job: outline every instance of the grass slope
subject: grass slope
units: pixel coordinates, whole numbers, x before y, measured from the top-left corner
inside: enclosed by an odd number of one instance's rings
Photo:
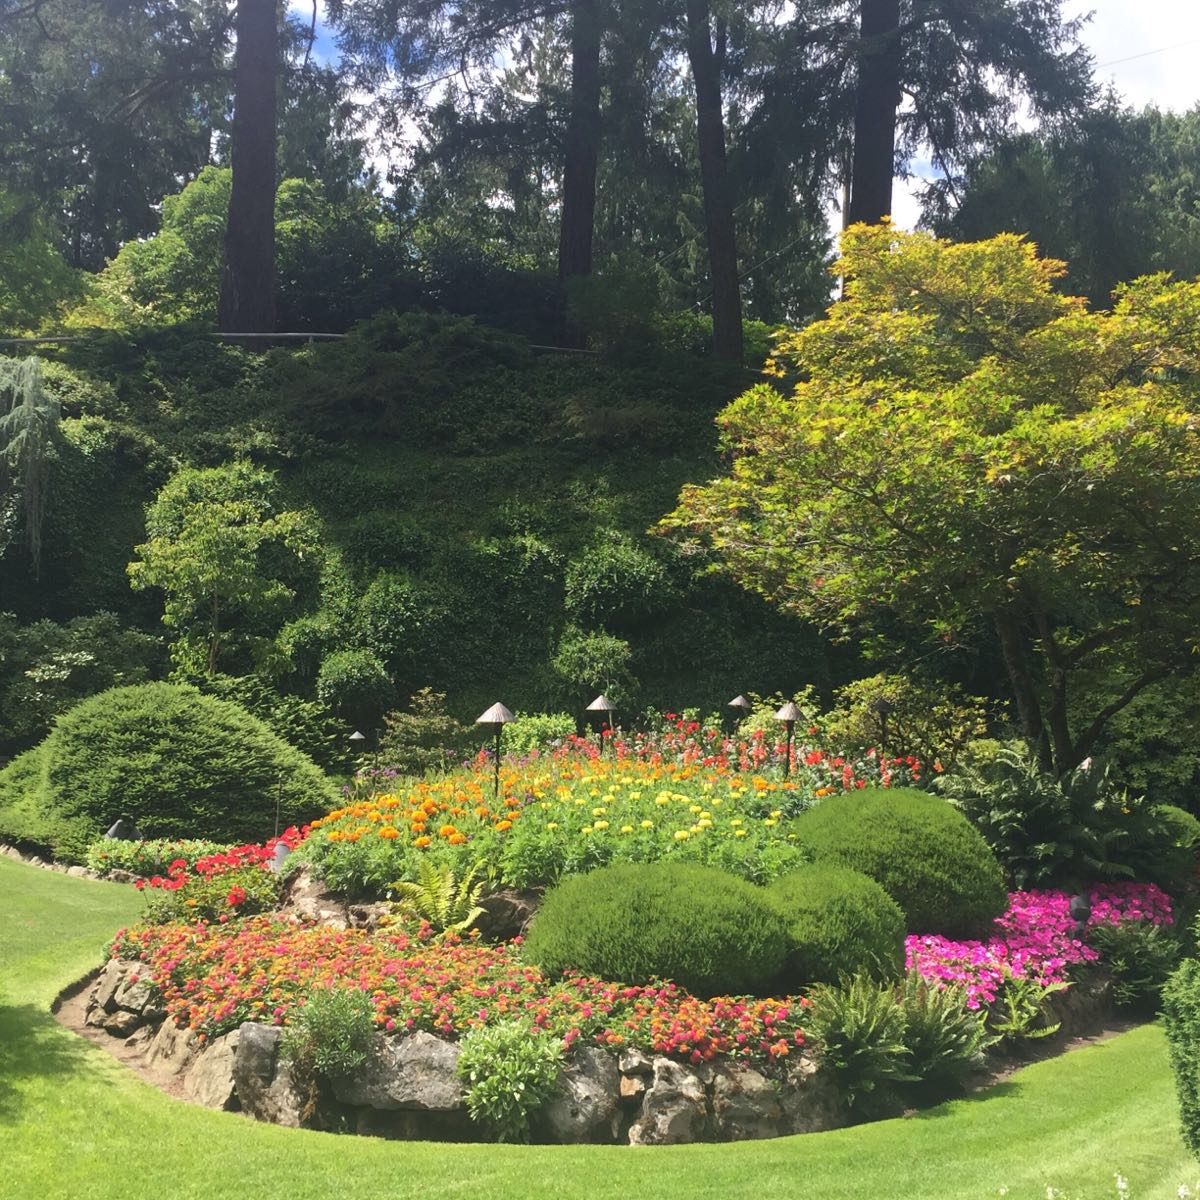
[[[164,1097],[104,1054],[58,1027],[45,1011],[57,990],[95,963],[108,936],[136,915],[141,901],[131,889],[59,876],[0,858],[0,1157],[0,1195],[15,1198],[210,1198],[214,1200],[429,1197],[483,1200],[634,1196],[828,1200],[845,1197],[948,1198],[990,1197],[1006,1186],[1009,1198],[1043,1198],[1050,1184],[1069,1198],[1115,1197],[1114,1171],[1129,1178],[1133,1200],[1165,1200],[1200,1177],[1176,1135],[1177,1111],[1161,1031],[1152,1026],[1026,1069],[985,1096],[944,1105],[913,1118],[824,1134],[756,1143],[655,1149],[462,1146],[352,1139],[254,1124],[239,1115],[207,1112]]]

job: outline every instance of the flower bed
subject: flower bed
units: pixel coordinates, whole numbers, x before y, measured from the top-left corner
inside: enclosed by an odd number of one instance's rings
[[[251,1020],[280,1025],[313,989],[335,986],[360,990],[372,998],[379,1030],[422,1031],[455,1038],[473,1029],[512,1017],[528,1018],[536,1028],[561,1037],[566,1048],[578,1042],[613,1048],[631,1047],[697,1064],[721,1055],[759,1061],[780,1060],[805,1042],[800,1020],[807,1002],[799,998],[760,1000],[732,997],[699,1000],[671,983],[633,988],[582,976],[551,983],[535,968],[520,961],[518,944],[487,946],[451,937],[432,943],[402,932],[300,927],[261,916],[226,925],[178,924],[126,929],[114,940],[114,954],[145,961],[170,1018],[209,1039]]]
[[[333,888],[355,894],[382,893],[395,879],[416,879],[418,859],[430,855],[460,871],[484,861],[506,885],[522,888],[548,883],[563,875],[619,861],[645,862],[668,858],[717,866],[755,882],[767,882],[803,863],[788,820],[824,795],[866,786],[858,767],[823,757],[818,773],[785,780],[734,771],[721,753],[696,761],[664,761],[662,751],[618,745],[611,757],[598,757],[592,743],[576,742],[593,756],[567,748],[555,755],[501,766],[498,791],[494,790],[492,768],[485,762],[442,779],[418,781],[400,792],[354,800],[315,822],[302,853]],[[903,778],[884,767],[881,771],[890,783]],[[878,769],[869,781],[879,783]]]
[[[969,1007],[977,1008],[995,1003],[1008,979],[1027,980],[1042,987],[1065,982],[1071,966],[1096,962],[1099,956],[1080,935],[1079,924],[1069,913],[1071,897],[1060,891],[1011,892],[1009,910],[996,921],[997,933],[986,941],[955,941],[938,936],[910,936],[906,941],[906,966],[941,984],[958,984],[966,990]],[[1173,920],[1170,899],[1153,884],[1120,883],[1094,886],[1088,896],[1091,909],[1086,926],[1117,925],[1127,921],[1147,921],[1156,925],[1170,925]]]

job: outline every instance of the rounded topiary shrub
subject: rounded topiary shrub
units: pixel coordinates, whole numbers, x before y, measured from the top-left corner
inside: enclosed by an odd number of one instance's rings
[[[813,864],[775,880],[766,890],[787,923],[790,948],[784,975],[788,989],[815,983],[836,983],[842,975],[867,974],[880,981],[898,977],[904,960],[905,916],[899,907],[877,882],[858,871],[835,865]]]
[[[811,850],[815,861],[856,869],[876,880],[903,910],[910,933],[939,933],[953,937],[969,937],[986,931],[991,921],[1004,912],[1008,901],[1001,867],[979,832],[946,799],[911,789],[869,789],[845,796],[831,797],[799,816],[793,825],[799,842]]]
[[[15,823],[23,812],[36,815],[41,827],[29,839],[42,842],[59,857],[81,859],[88,845],[120,817],[132,820],[146,837],[198,837],[225,842],[259,841],[273,834],[278,803],[280,828],[312,818],[336,804],[336,792],[316,764],[235,703],[204,695],[192,687],[161,682],[107,690],[85,701],[63,715],[39,749],[38,771],[25,771],[26,788],[0,787],[7,804],[0,825]]]
[[[691,864],[619,864],[565,879],[548,892],[534,920],[525,949],[527,958],[551,975],[573,970],[631,984],[643,984],[655,977],[672,980],[698,996],[760,992],[769,988],[783,966],[787,952],[786,925],[764,890],[717,869]]]

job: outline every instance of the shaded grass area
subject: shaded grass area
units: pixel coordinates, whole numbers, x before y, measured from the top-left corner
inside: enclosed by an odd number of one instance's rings
[[[1114,1171],[1129,1179],[1131,1200],[1165,1200],[1200,1180],[1200,1166],[1188,1157],[1176,1133],[1178,1117],[1161,1031],[1153,1025],[1027,1068],[988,1093],[937,1107],[910,1118],[830,1133],[756,1143],[662,1148],[465,1146],[378,1141],[280,1129],[186,1105],[156,1092],[104,1053],[58,1027],[46,1011],[56,991],[96,963],[109,936],[139,912],[142,899],[131,889],[61,876],[0,860],[0,1092],[0,1197],[87,1198],[211,1197],[215,1200],[432,1197],[484,1200],[614,1197],[688,1197],[835,1200],[852,1197],[945,1198],[991,1197],[1007,1186],[1009,1198],[1043,1198],[1050,1184],[1069,1198],[1115,1197]]]

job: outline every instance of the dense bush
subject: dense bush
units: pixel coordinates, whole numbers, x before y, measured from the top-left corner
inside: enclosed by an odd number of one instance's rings
[[[860,872],[837,866],[814,864],[776,880],[767,891],[787,922],[790,947],[785,977],[789,988],[817,982],[835,983],[841,975],[862,972],[878,980],[898,975],[904,960],[905,915],[878,883]]]
[[[1160,883],[1174,891],[1187,880],[1195,861],[1190,849],[1200,831],[1175,814],[1182,810],[1165,811],[1118,786],[1108,768],[1089,763],[1058,778],[1043,770],[1034,751],[1023,744],[1002,746],[993,757],[938,779],[937,786],[969,819],[992,848],[1015,888],[1063,886],[1075,890],[1097,880],[1129,877]]]
[[[465,725],[446,711],[446,695],[425,687],[410,697],[408,711],[386,712],[377,761],[381,767],[405,775],[421,775],[431,771],[443,771],[459,763],[477,749],[482,739],[479,730]]]
[[[535,750],[541,752],[552,749],[576,733],[576,719],[568,712],[552,713],[515,713],[516,719],[504,728],[502,747],[504,754],[518,756],[526,755]]]
[[[1180,954],[1179,938],[1172,927],[1139,920],[1130,920],[1114,924],[1106,923],[1094,925],[1087,931],[1087,941],[1096,950],[1112,977],[1114,1003],[1118,1008],[1153,1012],[1158,1006],[1164,985],[1178,962]]]
[[[309,759],[280,739],[257,719],[235,704],[204,695],[189,686],[151,683],[110,690],[88,699],[63,716],[44,743],[0,772],[0,834],[44,845],[60,857],[81,860],[90,845],[118,816],[133,820],[147,837],[205,837],[233,842],[257,840],[271,832],[278,806],[280,827],[305,821],[331,805],[336,796],[328,780]]]
[[[800,843],[809,847],[818,862],[835,863],[861,871],[879,882],[905,913],[909,932],[967,936],[982,931],[1006,909],[1007,897],[1000,865],[979,833],[946,800],[910,789],[864,790],[852,795],[828,798],[796,819],[795,830]]]
[[[1169,1055],[1180,1105],[1182,1137],[1185,1143],[1194,1154],[1200,1157],[1200,960],[1188,958],[1170,978],[1162,992],[1162,1013],[1169,1046]]]
[[[374,1007],[370,996],[357,989],[330,986],[311,990],[303,1005],[293,1010],[280,1046],[282,1057],[293,1065],[301,1076],[311,1077],[313,1073],[329,1076],[351,1074],[363,1066],[367,1059],[374,1030]]]
[[[581,625],[617,629],[626,629],[648,614],[660,611],[670,603],[672,595],[663,565],[644,549],[618,530],[608,529],[599,532],[591,544],[567,566],[565,580],[566,613]]]
[[[525,1142],[529,1140],[531,1119],[551,1096],[562,1069],[563,1041],[523,1020],[509,1020],[498,1024],[472,1030],[462,1040],[456,1073],[466,1086],[466,1105],[471,1118],[483,1125],[502,1142]]]
[[[619,864],[570,878],[548,892],[531,928],[526,948],[527,958],[551,974],[574,970],[635,984],[655,978],[671,979],[699,996],[760,992],[775,979],[786,957],[787,943],[785,924],[763,891],[720,870],[688,864]]]
[[[355,722],[369,723],[380,712],[388,707],[394,695],[393,685],[385,666],[373,652],[363,649],[336,650],[323,659],[316,681],[317,695],[321,702]]]

